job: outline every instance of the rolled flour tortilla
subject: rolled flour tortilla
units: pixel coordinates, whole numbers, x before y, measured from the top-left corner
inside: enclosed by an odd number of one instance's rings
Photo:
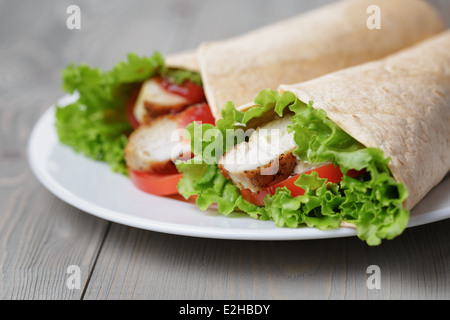
[[[391,158],[389,169],[398,182],[404,183],[410,194],[403,207],[410,210],[435,186],[446,176],[450,169],[450,29],[416,45],[380,60],[341,70],[309,81],[294,85],[280,85],[280,92],[291,91],[302,101],[306,103],[313,101],[313,107],[325,110],[329,118],[354,138],[367,147],[381,148],[387,157]]]
[[[183,52],[169,55],[165,57],[165,62],[167,66],[174,68],[187,69],[187,70],[199,72],[201,70],[200,69],[197,58],[197,53],[194,51],[185,51],[187,52]]]
[[[312,79],[337,70],[380,58],[414,44],[444,30],[445,26],[439,15],[429,3],[419,0],[343,0],[300,15],[290,19],[264,27],[243,35],[222,41],[204,43],[197,50],[198,61],[207,98],[215,117],[220,117],[220,109],[226,101],[233,101],[238,106],[253,99],[259,91],[268,88],[276,90],[281,83],[296,83]],[[368,29],[367,22],[372,13],[367,9],[375,4],[380,9],[381,29]]]

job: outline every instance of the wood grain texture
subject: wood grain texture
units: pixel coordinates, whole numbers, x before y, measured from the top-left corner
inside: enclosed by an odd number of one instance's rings
[[[450,220],[408,229],[401,237],[372,249],[354,237],[312,241],[231,241],[184,237],[140,230],[98,219],[66,204],[51,194],[34,178],[27,162],[26,147],[32,127],[42,113],[63,94],[60,81],[60,71],[71,62],[81,62],[107,69],[131,52],[150,54],[157,49],[165,54],[194,48],[202,41],[229,37],[332,1],[264,0],[226,0],[104,1],[0,0],[0,299],[300,299],[450,299]],[[66,25],[66,7],[77,3],[82,11],[82,30],[67,30]],[[381,290],[369,290],[366,285],[368,265],[379,265],[381,272]],[[81,289],[68,289],[66,284],[70,264],[81,268]],[[448,21],[450,6],[447,0],[434,0]]]
[[[450,220],[431,225],[413,228],[393,242],[386,242],[382,247],[368,247],[355,238],[302,241],[228,241],[194,238],[160,234],[117,225],[113,225],[107,237],[86,293],[85,299],[141,299],[316,299],[447,299],[450,288],[448,271],[450,264],[448,237],[446,231],[450,226]],[[368,277],[367,268],[371,265],[378,265],[381,271],[381,290],[368,290],[366,283]]]

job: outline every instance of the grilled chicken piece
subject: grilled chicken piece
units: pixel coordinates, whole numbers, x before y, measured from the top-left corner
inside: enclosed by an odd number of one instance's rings
[[[125,158],[128,168],[135,171],[144,171],[150,173],[170,174],[174,173],[178,173],[174,163],[175,159],[183,159],[191,155],[190,146],[190,142],[183,139],[183,130],[179,128],[179,122],[176,116],[168,115],[156,119],[147,125],[142,125],[138,128],[130,135],[128,143],[125,149]]]
[[[293,152],[297,147],[293,138],[293,133],[288,133],[287,128],[290,124],[290,117],[285,117],[268,123],[256,129],[250,137],[248,141],[236,145],[220,159],[218,166],[225,177],[231,179],[236,186],[241,189],[248,189],[254,192],[257,192],[270,185],[288,178],[293,172],[297,164],[297,159]]]
[[[151,78],[143,83],[142,85],[133,110],[133,113],[137,121],[142,124],[149,123],[150,119],[163,115],[176,113],[181,111],[192,103],[185,98],[167,91],[162,88],[157,79]]]

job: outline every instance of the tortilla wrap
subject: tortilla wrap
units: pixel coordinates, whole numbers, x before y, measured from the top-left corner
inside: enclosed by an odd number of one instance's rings
[[[312,79],[337,70],[380,58],[414,44],[444,30],[445,26],[439,15],[429,3],[419,0],[343,0],[234,38],[215,42],[204,43],[198,49],[197,55],[206,95],[214,116],[219,119],[221,108],[225,102],[232,101],[238,106],[252,100],[260,90],[270,88],[276,90],[281,83],[296,83]],[[368,8],[373,5],[380,7],[381,19],[381,29],[368,29],[367,21],[372,15]]]
[[[367,147],[381,148],[387,157],[391,157],[390,170],[396,180],[405,184],[410,194],[404,205],[409,211],[435,186],[446,176],[450,169],[450,31],[446,31],[421,43],[380,60],[335,72],[309,81],[294,85],[280,85],[280,92],[291,91],[302,101],[306,103],[312,101],[314,107],[325,110],[329,118],[354,138]]]
[[[169,55],[165,57],[165,61],[166,65],[170,67],[175,68],[187,69],[187,70],[199,72],[200,70],[197,58],[197,54],[196,51],[185,51],[187,52],[183,52]]]

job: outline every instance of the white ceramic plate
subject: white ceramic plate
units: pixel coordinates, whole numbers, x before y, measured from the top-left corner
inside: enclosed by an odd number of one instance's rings
[[[112,172],[106,164],[97,162],[75,153],[69,148],[59,143],[54,126],[54,105],[44,113],[36,124],[30,137],[28,148],[29,163],[34,173],[41,183],[60,199],[88,213],[107,220],[134,227],[154,231],[188,236],[223,239],[258,240],[293,240],[331,238],[355,236],[357,231],[348,227],[335,230],[325,231],[305,227],[296,229],[278,228],[270,221],[260,221],[241,214],[235,214],[225,217],[212,210],[202,212],[193,204],[170,198],[166,198],[149,195],[135,188],[127,177]],[[433,189],[421,203],[412,210],[408,228],[450,218],[450,178],[448,174],[443,182]],[[68,103],[74,97],[65,96],[58,102],[62,105]]]

